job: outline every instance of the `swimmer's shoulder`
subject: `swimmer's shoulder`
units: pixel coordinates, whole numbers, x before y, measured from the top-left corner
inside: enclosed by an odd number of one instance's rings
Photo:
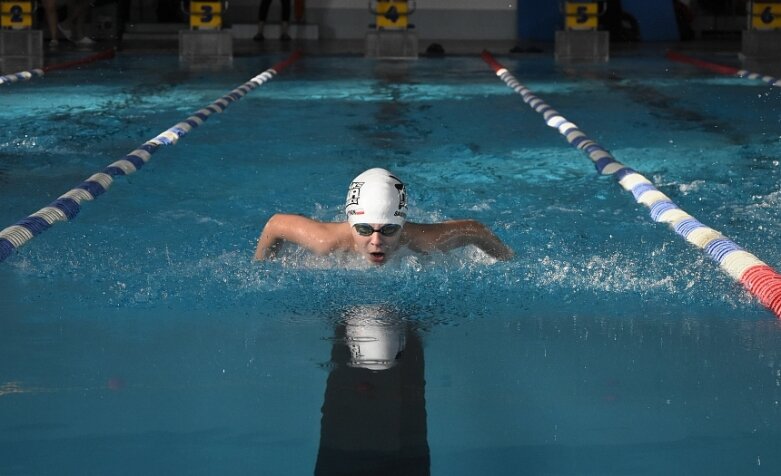
[[[433,246],[434,232],[436,228],[436,224],[425,224],[410,222],[406,222],[402,230],[402,235],[400,241],[400,245],[408,247],[411,250],[417,252],[426,252],[433,251]]]
[[[314,234],[319,238],[316,240],[320,242],[319,253],[326,254],[335,251],[348,251],[353,249],[353,242],[351,228],[347,222],[322,222],[313,220],[316,230],[313,230]]]
[[[352,233],[350,229],[350,224],[346,222],[320,222],[321,228],[320,236],[322,241],[328,245],[322,250],[326,253],[330,253],[336,251],[351,251],[353,248],[353,242]]]
[[[294,214],[276,213],[269,219],[269,223],[275,223],[282,226],[293,227],[300,227],[309,230],[316,230],[325,232],[340,233],[349,233],[349,225],[345,222],[325,222],[305,216],[301,214]]]

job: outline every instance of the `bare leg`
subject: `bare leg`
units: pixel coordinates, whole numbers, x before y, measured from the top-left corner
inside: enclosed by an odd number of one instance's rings
[[[56,0],[42,0],[45,12],[45,17],[50,37],[50,45],[56,45],[58,37],[57,25],[57,21]]]
[[[264,36],[263,34],[264,30],[264,26],[267,16],[271,1],[272,0],[262,0],[259,7],[258,24],[258,30],[256,34],[253,39],[256,41],[264,41]]]
[[[288,27],[290,16],[291,11],[290,0],[281,0],[282,13],[280,39],[283,41],[290,41],[290,37],[288,33]]]
[[[90,0],[69,0],[68,5],[68,16],[63,22],[63,26],[68,29],[72,30],[72,40],[78,40],[85,37],[85,22],[90,6]]]
[[[289,23],[287,21],[283,21],[281,22],[281,26],[280,39],[283,41],[288,41],[291,39],[288,33],[288,27]]]

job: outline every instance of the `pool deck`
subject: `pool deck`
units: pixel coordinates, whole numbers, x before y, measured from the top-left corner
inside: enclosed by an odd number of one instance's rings
[[[610,43],[610,57],[657,57],[671,50],[730,66],[739,67],[769,75],[781,76],[781,59],[762,62],[743,62],[741,52],[741,41],[739,37],[728,37],[697,40],[684,42],[654,43]],[[157,35],[126,34],[124,39],[99,41],[89,47],[80,47],[66,41],[53,48],[45,46],[45,64],[52,64],[73,58],[74,54],[87,54],[113,47],[118,51],[135,54],[179,54],[178,33],[180,25],[168,25],[168,29]],[[246,38],[235,38],[233,42],[233,55],[238,58],[290,52],[300,49],[305,55],[320,56],[365,56],[365,41],[361,39],[334,40],[300,39],[284,42],[271,37],[260,43]],[[518,40],[442,40],[420,39],[419,44],[419,58],[449,56],[475,56],[485,49],[500,57],[530,55],[553,55],[554,49],[553,43],[534,42]],[[427,54],[427,47],[436,43],[444,50],[444,54]]]
[[[55,56],[59,54],[77,51],[95,51],[114,46],[120,51],[139,53],[178,53],[178,32],[185,26],[176,24],[164,24],[162,25],[129,25],[122,40],[112,40],[98,41],[94,46],[83,48],[63,40],[56,48],[44,47],[46,56]],[[336,55],[363,56],[365,52],[365,39],[297,39],[287,42],[283,42],[275,38],[268,38],[262,42],[258,42],[241,35],[233,40],[234,56],[241,57],[283,52],[301,49],[307,54],[316,55]],[[425,57],[427,48],[436,43],[444,49],[445,55],[476,55],[486,48],[498,55],[511,54],[552,54],[554,49],[553,42],[535,42],[512,39],[504,40],[494,40],[424,39],[418,40],[420,56]],[[715,54],[737,55],[741,49],[740,37],[734,38],[712,39],[670,43],[611,43],[611,56],[659,54],[658,52],[673,49],[686,52],[699,52]]]
[[[277,39],[267,39],[262,42],[256,42],[250,39],[233,39],[234,56],[251,56],[284,52],[300,49],[308,54],[322,56],[334,55],[363,56],[365,52],[365,43],[364,39],[320,40],[294,40],[287,42],[283,42]],[[512,40],[471,40],[467,41],[459,40],[419,40],[419,48],[421,56],[425,56],[426,48],[433,43],[437,43],[443,47],[446,55],[477,55],[484,49],[510,53],[511,49],[518,47],[525,52],[534,52],[541,53],[547,50],[552,51],[552,46],[525,44]],[[120,42],[105,42],[110,45],[116,43],[120,50],[137,53],[154,52],[167,52],[174,53],[178,52],[178,40],[154,40],[133,39]],[[65,45],[64,49],[73,49],[69,45]],[[99,48],[100,43],[96,43],[94,50]]]

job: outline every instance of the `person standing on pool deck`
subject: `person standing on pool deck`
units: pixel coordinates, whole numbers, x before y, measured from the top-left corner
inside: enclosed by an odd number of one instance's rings
[[[514,255],[513,251],[482,224],[474,220],[456,220],[430,224],[406,222],[407,212],[407,195],[405,185],[395,176],[385,169],[372,168],[355,177],[349,186],[346,203],[347,222],[323,222],[298,215],[276,214],[269,219],[260,236],[254,257],[259,261],[273,257],[283,242],[289,241],[320,255],[324,255],[339,251],[358,253],[372,263],[382,265],[401,247],[406,247],[415,252],[443,252],[472,244],[496,259],[507,260]]]
[[[290,4],[290,0],[280,0],[282,10],[281,17],[281,27],[280,40],[285,41],[290,41],[291,39],[288,33],[288,28],[291,8]],[[253,38],[254,41],[264,41],[264,26],[266,21],[271,0],[261,0],[259,11],[258,31]]]

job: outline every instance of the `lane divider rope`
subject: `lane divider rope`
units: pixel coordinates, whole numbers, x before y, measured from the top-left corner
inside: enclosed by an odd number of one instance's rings
[[[668,51],[666,57],[670,60],[695,66],[714,72],[721,74],[754,80],[762,81],[775,87],[781,87],[781,79],[766,75],[750,72],[746,70],[714,63],[695,58],[676,52]]]
[[[105,193],[117,176],[132,174],[144,166],[161,146],[174,145],[193,129],[204,123],[212,114],[221,113],[232,103],[240,99],[251,91],[267,82],[285,68],[300,58],[300,51],[295,51],[285,60],[276,64],[187,118],[146,142],[122,158],[109,165],[101,171],[92,175],[45,207],[14,224],[0,231],[0,263],[9,257],[13,251],[58,222],[71,220],[80,212],[83,202],[90,201]]]
[[[634,170],[617,161],[606,149],[591,139],[574,124],[568,120],[523,85],[486,50],[480,55],[506,85],[521,95],[525,103],[538,113],[543,115],[547,125],[558,130],[572,146],[586,153],[593,163],[598,173],[604,175],[612,175],[625,190],[632,193],[637,202],[647,207],[654,221],[667,224],[679,235],[692,244],[704,250],[730,277],[739,282],[754,296],[781,319],[781,275],[757,257],[741,248],[719,232],[703,224],[677,206],[673,201],[654,186],[651,181]]]
[[[44,75],[44,71],[40,68],[36,68],[31,70],[14,73],[7,75],[0,76],[0,85],[4,84],[8,84],[17,82],[29,80],[35,77],[41,77]]]
[[[109,48],[84,58],[67,62],[56,64],[21,72],[13,73],[8,75],[0,76],[0,85],[29,80],[33,78],[40,77],[51,71],[65,69],[90,63],[101,60],[114,58],[115,54],[115,48]]]

